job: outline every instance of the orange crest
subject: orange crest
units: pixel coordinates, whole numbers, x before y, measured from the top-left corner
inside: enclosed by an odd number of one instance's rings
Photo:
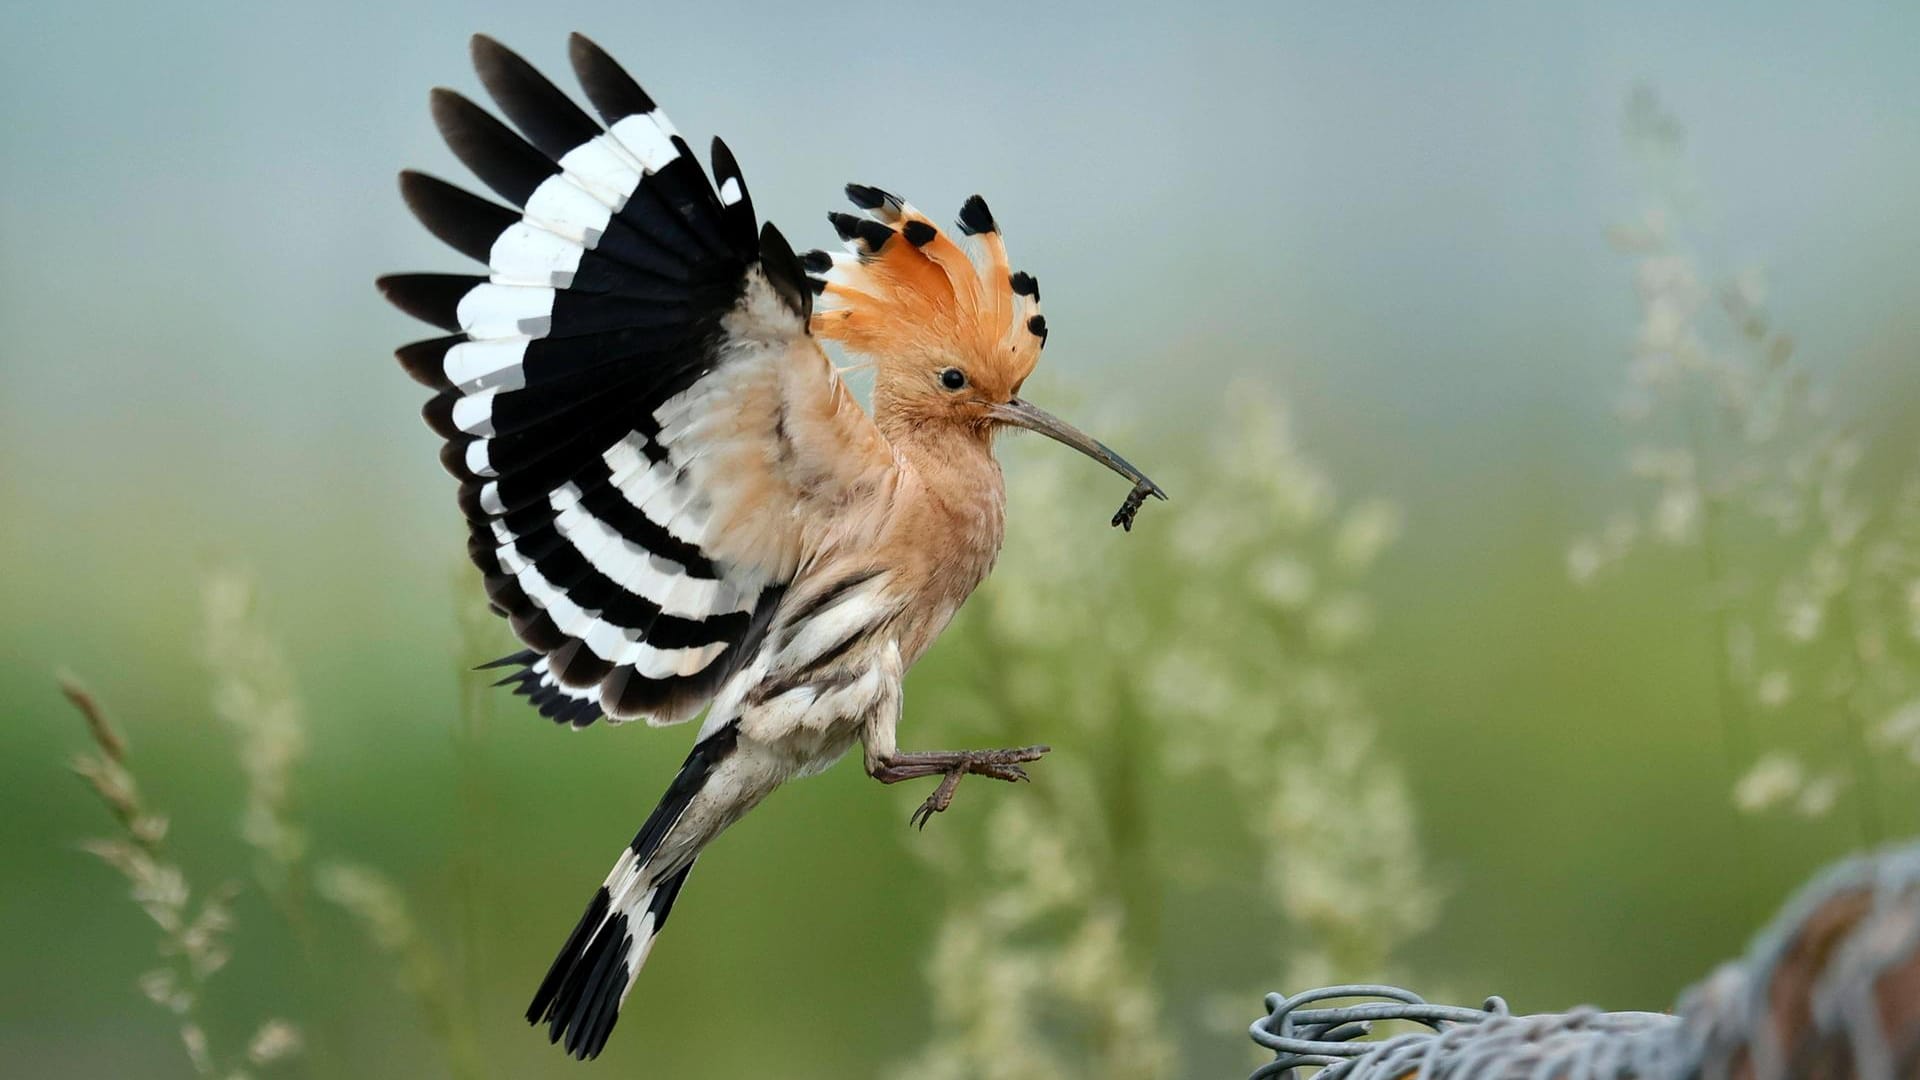
[[[801,258],[819,297],[810,321],[813,334],[873,360],[881,379],[959,364],[978,385],[1011,395],[1036,366],[1047,335],[1036,279],[1025,273],[1011,273],[998,227],[981,196],[971,196],[963,206],[956,226],[969,243],[963,248],[913,206],[880,189],[849,183],[846,195],[865,215],[828,214],[850,254],[811,251]]]

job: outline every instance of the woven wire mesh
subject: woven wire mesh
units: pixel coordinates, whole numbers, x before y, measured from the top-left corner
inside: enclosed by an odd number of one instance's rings
[[[1372,984],[1334,986],[1266,998],[1267,1014],[1250,1026],[1253,1040],[1276,1056],[1253,1073],[1253,1080],[1294,1080],[1313,1068],[1318,1080],[1683,1080],[1737,1076],[1765,1080],[1806,1077],[1856,1077],[1862,1080],[1913,1080],[1920,1075],[1920,843],[1833,866],[1798,894],[1757,938],[1744,959],[1724,966],[1684,995],[1675,1014],[1577,1009],[1562,1013],[1514,1016],[1498,996],[1475,1008],[1434,1004],[1400,987]]]

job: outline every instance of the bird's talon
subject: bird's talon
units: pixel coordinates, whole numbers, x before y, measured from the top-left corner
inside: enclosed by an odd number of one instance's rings
[[[929,775],[941,775],[939,786],[909,815],[909,825],[923,830],[934,814],[943,812],[950,806],[959,783],[966,775],[980,775],[1006,782],[1030,782],[1031,778],[1020,763],[1035,761],[1050,750],[1046,745],[1017,748],[929,753],[895,758],[873,774],[888,783]]]

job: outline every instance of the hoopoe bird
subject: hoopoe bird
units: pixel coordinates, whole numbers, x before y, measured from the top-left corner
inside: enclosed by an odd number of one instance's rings
[[[483,85],[517,132],[453,90],[432,91],[431,113],[450,148],[509,207],[412,170],[399,177],[406,204],[436,237],[487,267],[485,275],[401,274],[379,280],[389,301],[447,333],[397,350],[405,371],[436,392],[424,408],[469,525],[469,549],[491,601],[526,648],[497,662],[510,685],[556,723],[582,729],[600,719],[672,725],[706,714],[692,752],[593,898],[536,992],[526,1017],[583,1060],[598,1055],[699,853],[784,781],[824,770],[860,741],[867,773],[883,783],[939,777],[913,824],[946,810],[965,775],[1017,782],[1047,748],[907,752],[897,745],[903,678],[993,566],[1003,538],[1004,487],[992,440],[1009,426],[1039,432],[1089,455],[1135,483],[1114,524],[1129,524],[1144,498],[1166,493],[1111,449],[1017,396],[1048,338],[1035,278],[1011,271],[995,219],[978,195],[966,200],[957,224],[970,249],[894,194],[855,184],[845,190],[860,214],[828,215],[850,253],[796,255],[774,225],[759,226],[738,163],[722,141],[712,141],[713,185],[680,134],[633,79],[592,41],[573,35],[569,57],[598,122],[520,57],[484,35],[473,38],[472,57]],[[820,344],[824,339],[868,360],[874,371],[871,414],[849,392]]]

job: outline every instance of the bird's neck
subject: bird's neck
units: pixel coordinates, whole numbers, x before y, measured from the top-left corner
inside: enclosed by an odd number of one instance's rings
[[[1004,504],[1004,486],[1001,471],[992,451],[992,434],[974,426],[944,423],[907,424],[885,434],[913,468],[934,497],[955,507],[991,506],[996,520]]]
[[[916,614],[901,644],[911,663],[973,589],[983,581],[996,561],[1004,535],[1004,482],[987,433],[927,424],[895,435],[892,442],[909,467],[911,480],[903,487],[892,528],[912,566],[903,568],[917,590]]]

